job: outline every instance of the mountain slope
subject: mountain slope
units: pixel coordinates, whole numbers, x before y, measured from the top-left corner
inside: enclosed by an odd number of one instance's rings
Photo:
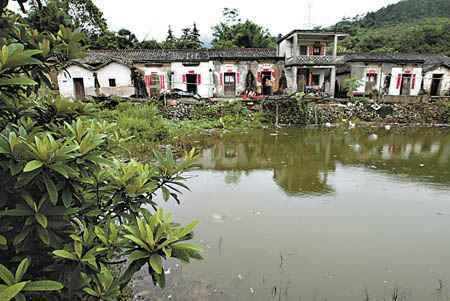
[[[450,55],[450,0],[403,0],[397,3],[387,6],[375,12],[372,12],[362,17],[358,16],[352,19],[345,19],[335,25],[333,29],[351,34],[351,36],[343,41],[342,45],[341,52],[397,52],[418,53],[441,54]]]

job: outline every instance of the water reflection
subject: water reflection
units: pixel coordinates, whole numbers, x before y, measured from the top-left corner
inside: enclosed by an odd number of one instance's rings
[[[377,172],[391,174],[403,179],[418,181],[435,185],[450,185],[450,132],[446,129],[399,129],[390,130],[378,129],[359,129],[347,130],[341,129],[327,130],[286,130],[274,132],[258,131],[247,134],[227,134],[221,137],[210,139],[202,152],[199,162],[203,169],[225,171],[225,182],[229,184],[238,184],[243,175],[259,170],[272,170],[274,182],[289,196],[302,195],[321,195],[333,193],[335,189],[329,182],[329,174],[335,172],[337,165],[365,167]]]

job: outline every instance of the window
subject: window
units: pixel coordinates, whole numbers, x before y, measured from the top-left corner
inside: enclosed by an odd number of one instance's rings
[[[321,47],[319,46],[314,46],[313,51],[313,55],[321,55]]]
[[[301,45],[300,48],[300,55],[307,55],[307,46]]]
[[[109,86],[112,87],[116,87],[116,79],[109,79]]]

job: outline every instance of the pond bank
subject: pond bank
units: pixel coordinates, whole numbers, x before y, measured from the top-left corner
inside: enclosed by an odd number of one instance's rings
[[[121,101],[114,105],[103,106],[97,103],[97,113],[98,117],[115,123],[122,137],[128,138],[127,142],[121,145],[137,158],[144,156],[154,149],[171,147],[174,151],[178,152],[192,148],[201,136],[215,136],[230,131],[250,131],[255,129],[270,128],[277,126],[288,127],[322,126],[326,127],[345,126],[383,126],[387,125],[400,126],[448,126],[450,118],[450,104],[446,102],[403,104],[380,104],[357,100],[349,103],[335,102],[317,103],[289,99],[267,100],[259,104],[249,105],[240,101],[233,100],[213,102],[199,101],[185,101],[181,100],[166,106],[161,103]]]

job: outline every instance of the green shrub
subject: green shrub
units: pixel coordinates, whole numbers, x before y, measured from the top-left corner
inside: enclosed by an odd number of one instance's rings
[[[159,207],[156,199],[157,191],[162,191],[163,201],[174,200],[179,203],[178,190],[185,188],[183,172],[191,167],[195,157],[194,150],[186,154],[183,160],[176,160],[170,151],[163,154],[156,153],[150,163],[145,164],[132,160],[122,160],[112,155],[111,146],[122,142],[121,135],[113,130],[121,126],[132,126],[135,132],[145,128],[145,122],[133,120],[132,115],[139,115],[142,120],[149,118],[153,128],[161,121],[151,106],[142,111],[124,104],[124,115],[117,125],[95,119],[92,114],[92,104],[71,102],[49,94],[37,93],[41,84],[48,83],[48,71],[62,67],[62,62],[80,56],[83,34],[62,27],[57,35],[43,34],[31,30],[15,15],[6,13],[0,16],[7,25],[2,33],[6,42],[0,53],[0,296],[0,300],[116,300],[138,270],[145,266],[155,283],[164,288],[165,280],[163,262],[172,257],[188,263],[192,259],[201,259],[201,248],[186,242],[192,238],[197,221],[185,226],[178,225]]]

